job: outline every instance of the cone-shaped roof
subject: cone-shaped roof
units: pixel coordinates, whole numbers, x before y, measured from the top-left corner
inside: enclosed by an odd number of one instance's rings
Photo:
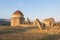
[[[12,16],[13,17],[24,17],[23,13],[20,11],[18,10],[14,12]]]

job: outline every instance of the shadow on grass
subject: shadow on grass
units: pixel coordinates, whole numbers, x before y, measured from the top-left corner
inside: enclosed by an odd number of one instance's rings
[[[53,35],[49,35],[45,37],[44,37],[40,40],[60,40],[60,34],[55,34]]]

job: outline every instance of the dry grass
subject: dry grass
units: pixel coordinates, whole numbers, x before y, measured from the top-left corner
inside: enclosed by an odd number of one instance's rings
[[[43,30],[41,31],[35,28],[35,29],[30,29],[30,28],[20,28],[20,27],[11,28],[11,27],[0,27],[0,40],[60,40],[60,34],[59,31],[58,31],[59,29],[58,28],[53,28],[49,30]],[[56,29],[56,30],[53,30]],[[56,32],[55,31],[56,31]],[[52,33],[53,33],[53,34]],[[51,35],[52,34],[52,35]]]

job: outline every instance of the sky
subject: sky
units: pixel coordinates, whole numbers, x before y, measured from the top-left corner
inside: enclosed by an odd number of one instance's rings
[[[27,18],[27,17],[33,20],[37,18],[40,20],[44,20],[44,19],[53,17],[56,21],[60,21],[60,0],[0,0],[0,18],[11,19],[12,14],[17,10],[19,10],[23,13],[25,18]]]

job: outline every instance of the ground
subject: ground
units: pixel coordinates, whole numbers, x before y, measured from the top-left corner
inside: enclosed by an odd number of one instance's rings
[[[0,26],[0,40],[60,40],[60,33],[56,34],[51,34],[44,32],[31,32],[31,29],[30,32],[26,31],[26,29],[24,28],[15,28],[3,27],[1,28]]]

